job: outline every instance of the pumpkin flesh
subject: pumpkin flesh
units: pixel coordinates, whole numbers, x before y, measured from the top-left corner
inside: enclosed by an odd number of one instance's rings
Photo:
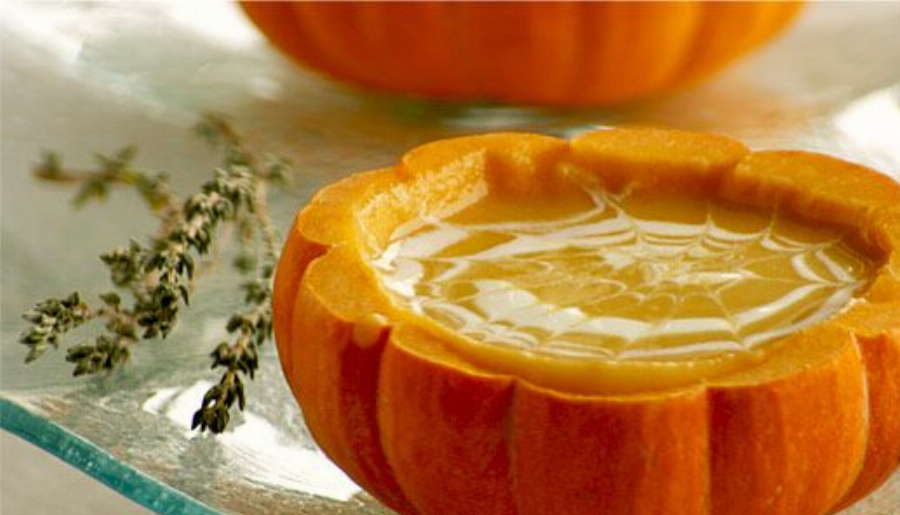
[[[519,134],[474,137],[426,145],[409,153],[397,167],[351,178],[321,192],[297,219],[275,280],[276,336],[286,375],[320,446],[363,487],[397,511],[409,515],[600,513],[759,514],[820,515],[869,492],[890,474],[900,454],[898,383],[900,372],[895,248],[900,248],[900,234],[891,223],[900,204],[900,187],[842,162],[789,153],[754,154],[727,138],[652,130],[616,130],[587,135],[570,142]],[[686,195],[704,194],[727,202],[852,231],[856,250],[872,259],[871,285],[862,288],[849,308],[721,366],[702,368],[702,359],[613,361],[596,358],[574,360],[536,355],[485,345],[402,305],[384,285],[372,263],[402,224],[432,216],[444,218],[485,190],[511,196],[569,194],[557,178],[576,170],[594,177],[609,191],[667,189]],[[781,179],[778,166],[801,168],[814,161],[823,171],[815,183]],[[651,374],[652,385],[634,381],[628,388],[610,388],[616,375]],[[597,367],[573,380],[567,362]],[[851,190],[832,176],[854,173],[860,183]],[[678,371],[688,371],[687,379],[665,384]]]

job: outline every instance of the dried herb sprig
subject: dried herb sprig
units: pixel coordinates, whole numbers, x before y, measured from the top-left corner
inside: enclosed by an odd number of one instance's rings
[[[100,295],[100,305],[90,307],[77,292],[61,299],[46,299],[23,315],[31,326],[21,334],[19,341],[30,348],[25,362],[36,360],[50,347],[57,348],[66,333],[93,320],[105,320],[104,329],[92,342],[71,346],[65,359],[74,364],[74,376],[112,370],[128,361],[131,345],[139,341],[167,336],[176,325],[180,309],[190,303],[198,260],[208,256],[223,225],[238,227],[240,250],[234,268],[249,278],[242,284],[247,310],[231,316],[226,326],[234,341],[220,343],[211,354],[212,368],[225,369],[219,382],[208,390],[192,420],[192,427],[219,433],[227,427],[231,407],[237,402],[241,410],[246,406],[243,377],[253,378],[258,367],[258,347],[272,337],[271,282],[280,246],[279,238],[267,210],[268,185],[282,183],[288,162],[258,155],[248,148],[232,126],[221,116],[207,115],[197,127],[197,133],[225,155],[212,180],[203,184],[201,191],[183,201],[170,189],[167,175],[147,173],[132,166],[137,150],[130,146],[110,156],[97,155],[98,168],[90,171],[64,170],[57,155],[48,153],[35,171],[37,178],[59,183],[73,183],[80,186],[73,200],[76,206],[105,198],[115,185],[133,186],[160,220],[158,232],[145,243],[133,239],[128,246],[101,255],[116,289]]]

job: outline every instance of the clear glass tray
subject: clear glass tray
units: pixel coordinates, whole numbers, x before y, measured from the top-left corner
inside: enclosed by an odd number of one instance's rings
[[[527,130],[566,136],[597,126],[637,123],[716,131],[741,138],[757,148],[805,148],[834,154],[900,176],[900,3],[820,3],[809,6],[797,26],[770,47],[746,59],[714,81],[663,99],[605,111],[560,112],[480,105],[451,105],[376,96],[329,83],[295,68],[265,45],[230,2],[102,2],[2,2],[2,302],[2,351],[0,423],[158,513],[388,514],[325,458],[308,437],[299,412],[282,379],[273,345],[264,349],[261,375],[249,386],[250,405],[226,434],[214,437],[189,431],[190,418],[206,386],[218,378],[208,367],[207,354],[222,337],[225,317],[239,301],[230,291],[236,280],[225,268],[202,280],[194,306],[169,340],[137,347],[129,368],[107,376],[73,379],[60,351],[27,366],[16,335],[25,327],[18,315],[43,297],[79,289],[90,296],[106,289],[106,277],[96,254],[125,244],[130,235],[148,233],[153,223],[131,193],[115,194],[108,204],[72,211],[67,190],[36,183],[27,174],[44,147],[59,150],[73,165],[89,165],[92,151],[112,151],[132,142],[141,145],[140,166],[168,171],[181,192],[197,187],[216,163],[214,154],[186,135],[201,111],[226,112],[257,146],[292,157],[297,164],[291,188],[276,195],[271,209],[280,228],[286,229],[294,213],[316,189],[351,172],[391,164],[403,150],[436,137],[491,130]],[[900,504],[899,473],[888,484],[844,514],[895,515]]]

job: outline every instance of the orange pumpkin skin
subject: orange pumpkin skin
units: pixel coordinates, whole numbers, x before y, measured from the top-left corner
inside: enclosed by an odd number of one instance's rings
[[[241,1],[244,11],[277,48],[300,63],[334,78],[380,91],[444,99],[554,105],[605,105],[653,96],[706,77],[774,36],[792,21],[802,5],[798,2],[516,2],[303,2],[296,3]]]
[[[409,152],[396,167],[353,176],[321,191],[297,218],[287,240],[274,283],[275,333],[283,369],[314,437],[325,452],[359,484],[391,508],[404,515],[635,515],[669,513],[683,515],[824,515],[864,497],[889,477],[900,462],[900,186],[875,172],[828,157],[800,152],[750,152],[737,142],[722,137],[646,129],[622,129],[584,135],[570,142],[526,134],[487,135],[432,143]],[[503,188],[540,188],[540,175],[563,161],[612,174],[610,180],[664,187],[695,187],[725,199],[792,212],[808,219],[862,227],[860,238],[885,258],[870,287],[851,307],[823,323],[788,337],[762,363],[696,384],[637,394],[585,393],[543,387],[478,363],[455,346],[451,337],[420,327],[398,315],[360,254],[359,216],[376,216],[375,227],[388,228],[408,212],[363,213],[372,199],[423,178],[454,189],[467,175],[494,168]]]

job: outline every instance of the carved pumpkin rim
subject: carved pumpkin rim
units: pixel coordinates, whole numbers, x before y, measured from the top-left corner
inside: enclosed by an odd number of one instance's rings
[[[669,159],[673,168],[662,175],[642,177],[640,170],[616,178],[613,170],[606,179],[614,185],[623,181],[648,182],[650,186],[661,180],[676,184],[698,182],[702,191],[715,182],[713,194],[763,210],[775,207],[824,223],[849,225],[838,216],[855,216],[860,236],[879,248],[881,264],[875,274],[876,291],[900,288],[900,279],[892,269],[900,257],[900,232],[894,219],[900,217],[900,194],[890,178],[863,168],[813,154],[790,152],[751,152],[738,143],[715,135],[700,135],[650,129],[621,129],[581,135],[567,146],[561,140],[526,134],[505,134],[446,140],[414,149],[404,156],[402,166],[353,177],[322,191],[298,219],[295,230],[300,237],[329,249],[304,272],[312,290],[319,292],[321,302],[343,319],[364,325],[378,323],[364,318],[372,312],[383,318],[381,328],[438,342],[422,350],[408,349],[426,359],[443,362],[472,373],[498,374],[528,380],[538,386],[565,393],[585,395],[664,392],[673,388],[730,384],[749,373],[747,369],[780,367],[794,369],[827,360],[842,349],[819,345],[824,333],[840,332],[859,307],[850,306],[823,322],[787,336],[765,351],[695,358],[687,362],[688,368],[723,367],[724,371],[700,381],[690,380],[659,384],[648,391],[616,389],[615,379],[655,369],[676,371],[680,367],[668,361],[647,360],[635,363],[560,357],[549,358],[553,362],[537,374],[527,368],[545,356],[527,354],[519,366],[508,366],[523,357],[519,351],[492,348],[488,349],[430,319],[397,306],[387,299],[380,284],[370,274],[370,266],[363,257],[364,236],[349,221],[360,217],[353,211],[369,200],[379,187],[393,187],[415,178],[427,168],[444,166],[490,150],[498,141],[531,139],[548,160],[561,159],[565,147],[574,151],[564,158],[588,167],[598,152],[621,152],[615,159],[650,170]],[[756,163],[773,159],[801,163],[806,159],[827,160],[818,164],[840,168],[873,190],[887,192],[881,200],[848,196],[845,205],[852,215],[837,210],[826,202],[841,202],[841,197],[800,192],[803,184],[777,184],[778,177],[754,176]],[[764,180],[772,180],[776,187],[784,187],[785,201],[776,200],[777,206],[766,206],[772,199],[742,199],[740,189],[757,180],[765,188]],[[350,304],[364,297],[373,302],[372,307],[346,306],[347,296],[338,293],[329,297],[330,284],[353,284],[357,292],[366,291]],[[677,150],[648,147],[667,138],[683,146],[681,156]],[[595,378],[574,384],[569,379],[575,374]],[[795,195],[806,195],[803,206],[790,205]],[[797,359],[796,350],[808,348],[806,360]],[[899,298],[882,307],[898,310]],[[861,303],[873,295],[867,290],[858,296]],[[612,376],[609,382],[597,382],[597,377]],[[631,144],[617,148],[621,140],[633,140]],[[708,153],[700,158],[692,153],[700,149]],[[783,359],[798,366],[776,365]],[[875,201],[878,205],[863,207],[859,204]],[[458,149],[460,156],[447,155]],[[752,385],[759,380],[745,379]]]

